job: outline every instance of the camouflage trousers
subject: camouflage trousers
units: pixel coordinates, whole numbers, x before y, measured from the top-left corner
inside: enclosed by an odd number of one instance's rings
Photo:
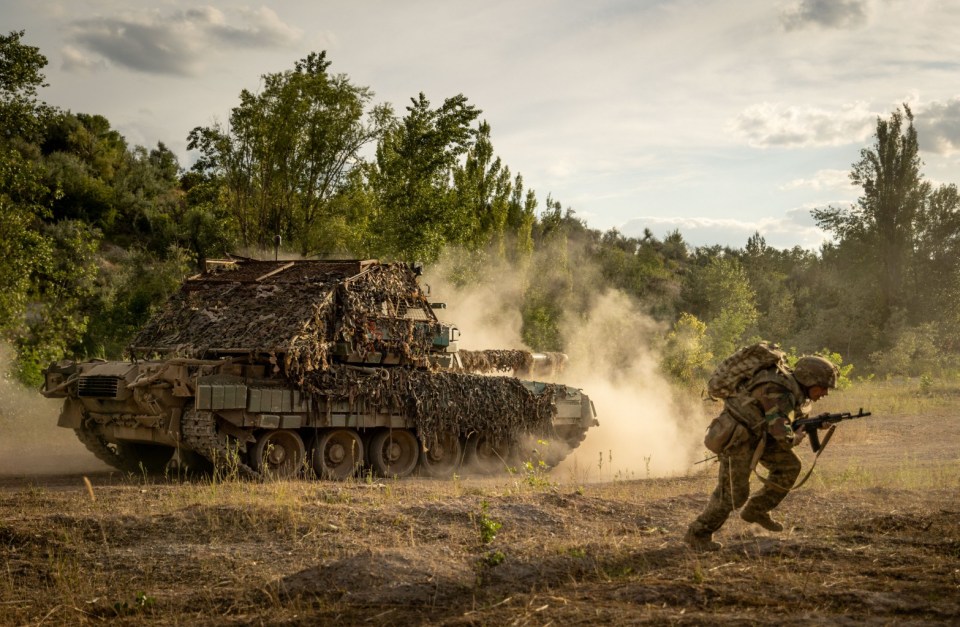
[[[768,482],[748,500],[750,489],[751,464],[759,439],[752,438],[740,445],[729,449],[719,456],[719,470],[718,483],[704,511],[689,527],[693,532],[700,535],[709,535],[719,530],[734,509],[738,509],[746,503],[745,509],[763,513],[770,511],[781,502],[795,482],[801,470],[801,461],[794,453],[766,435],[767,439],[764,451],[758,463],[768,470]]]

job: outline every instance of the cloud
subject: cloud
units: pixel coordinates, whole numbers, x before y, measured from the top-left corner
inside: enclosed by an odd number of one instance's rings
[[[922,110],[915,112],[915,124],[922,149],[931,152],[948,156],[960,151],[960,96],[944,102],[934,102],[924,106]]]
[[[205,60],[228,49],[272,48],[281,47],[299,39],[301,32],[283,23],[273,11],[267,8],[238,11],[233,14],[238,23],[231,24],[224,13],[214,7],[201,7],[165,16],[155,13],[133,17],[88,18],[74,21],[70,28],[70,40],[82,49],[96,54],[109,61],[136,71],[158,74],[189,76],[199,74]],[[65,58],[65,69],[71,70],[84,69],[82,53],[78,52]]]
[[[867,0],[801,0],[781,13],[781,23],[785,31],[800,30],[811,26],[823,28],[844,30],[853,29],[863,26],[867,20]]]
[[[810,189],[818,191],[835,189],[842,190],[848,190],[851,186],[848,170],[828,169],[824,169],[816,172],[811,179],[807,179],[801,178],[792,180],[780,186],[779,190],[786,191],[800,189]]]
[[[87,73],[95,71],[99,71],[107,69],[107,63],[101,58],[94,58],[71,46],[66,46],[61,51],[62,60],[61,67],[65,72],[82,73]]]
[[[680,217],[642,217],[631,219],[619,229],[624,235],[632,237],[643,237],[645,227],[661,238],[676,230],[680,232],[686,242],[693,247],[717,245],[742,248],[750,237],[759,232],[769,246],[780,248],[791,248],[798,246],[808,249],[818,248],[828,237],[815,223],[810,213],[812,206],[789,210],[780,218],[763,218],[755,221],[741,220],[730,218]]]
[[[869,111],[865,103],[857,101],[843,106],[836,110],[799,106],[786,106],[770,103],[762,103],[748,107],[728,125],[728,130],[746,140],[749,145],[763,148],[776,146],[790,148],[820,146],[834,146],[861,142],[871,135],[875,127],[876,113]]]
[[[204,17],[208,19],[205,30],[212,39],[231,46],[240,48],[244,47],[269,48],[282,47],[288,43],[300,39],[301,31],[282,22],[275,12],[265,6],[253,11],[246,9],[239,11],[239,16],[245,24],[238,26],[227,24],[224,15],[218,10],[211,7],[187,11],[183,17],[189,20],[190,16]]]

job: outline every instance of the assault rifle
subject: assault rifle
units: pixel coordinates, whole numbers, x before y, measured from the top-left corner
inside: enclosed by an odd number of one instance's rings
[[[826,444],[826,440],[822,445],[817,430],[826,425],[830,425],[845,420],[866,417],[871,415],[870,411],[864,412],[861,407],[856,415],[849,412],[833,413],[824,413],[814,417],[795,420],[792,424],[794,431],[800,427],[805,427],[804,431],[809,435],[812,451],[817,454]]]

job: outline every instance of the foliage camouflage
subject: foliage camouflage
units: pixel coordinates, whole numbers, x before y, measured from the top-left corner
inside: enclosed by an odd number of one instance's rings
[[[534,393],[514,377],[396,368],[359,369],[341,364],[303,374],[302,389],[313,396],[364,403],[382,410],[403,413],[412,419],[423,443],[430,442],[433,437],[444,434],[483,433],[504,442],[517,442],[524,433],[544,439],[554,437],[551,421],[555,414],[554,395],[563,394],[564,386],[547,384],[541,393]]]

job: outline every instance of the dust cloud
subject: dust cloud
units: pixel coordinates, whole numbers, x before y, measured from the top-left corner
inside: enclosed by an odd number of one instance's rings
[[[675,388],[660,372],[656,341],[668,330],[641,311],[640,305],[618,290],[593,294],[590,310],[584,318],[569,316],[560,327],[569,363],[557,382],[582,389],[594,404],[600,425],[589,430],[586,438],[552,473],[553,477],[578,483],[674,476],[689,473],[703,452],[702,436],[707,420],[701,401]],[[431,287],[431,301],[444,301],[448,307],[439,313],[443,321],[453,323],[463,332],[459,347],[472,350],[497,348],[530,350],[521,340],[523,286],[528,282],[521,270],[499,266],[489,269],[480,285],[459,289],[444,280],[446,268],[442,262],[423,278]]]
[[[685,396],[670,384],[659,370],[659,356],[653,348],[653,338],[667,331],[645,314],[622,292],[609,291],[596,296],[585,319],[568,318],[563,327],[566,351],[570,359],[563,382],[583,389],[595,405],[600,425],[588,431],[587,438],[554,472],[578,482],[672,476],[686,473],[702,450],[701,440],[705,417],[699,400]]]
[[[44,398],[38,391],[27,389],[15,381],[10,372],[12,351],[8,346],[0,345],[0,475],[17,476],[64,473],[97,472],[109,469],[81,444],[72,430],[58,427],[57,422],[62,400]]]

